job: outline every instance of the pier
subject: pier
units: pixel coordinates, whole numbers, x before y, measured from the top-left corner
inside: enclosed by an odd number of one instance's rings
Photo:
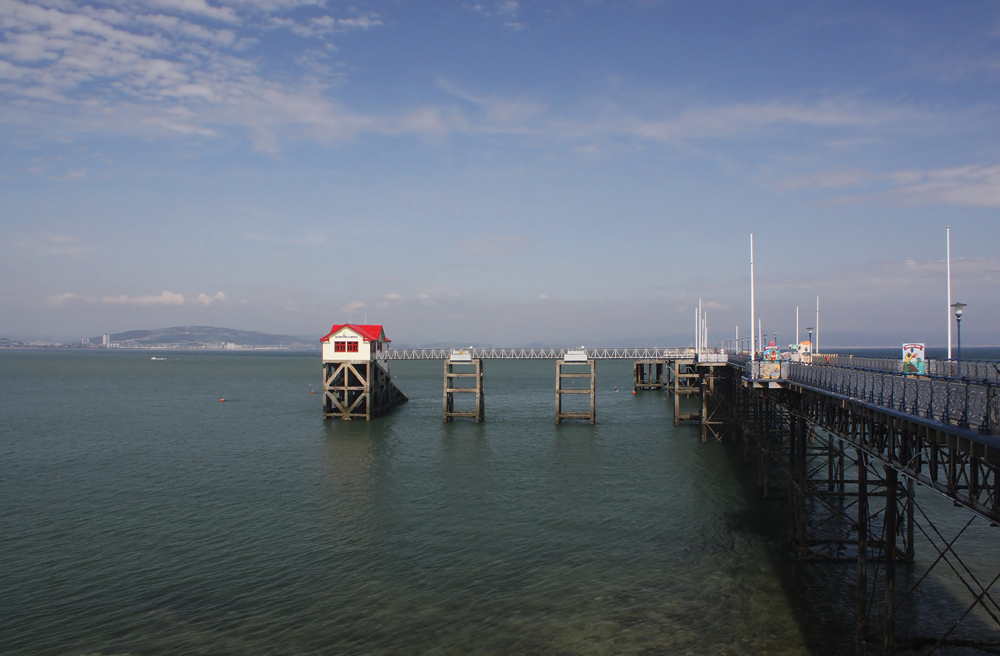
[[[1000,606],[991,591],[1000,578],[1000,563],[989,578],[972,573],[956,545],[959,535],[949,535],[922,510],[918,489],[944,497],[971,521],[1000,525],[1000,362],[930,361],[924,374],[903,373],[901,359],[812,354],[808,357],[762,361],[742,351],[673,348],[533,349],[529,348],[389,349],[383,334],[370,333],[369,349],[359,363],[324,348],[324,414],[328,417],[372,419],[407,399],[388,377],[388,362],[406,360],[442,360],[444,364],[444,422],[462,418],[485,421],[484,359],[548,359],[555,364],[555,421],[579,420],[596,423],[596,360],[633,360],[633,393],[662,393],[673,402],[673,423],[697,422],[702,441],[740,443],[744,461],[755,469],[761,496],[786,500],[788,543],[799,560],[854,564],[856,584],[855,653],[892,655],[902,650],[959,648],[989,653],[1000,651],[1000,641],[955,639],[952,632],[978,607],[994,620],[993,634],[1000,635]],[[969,606],[943,635],[898,634],[896,622],[901,605],[918,603],[917,589],[934,568],[953,571],[969,594]],[[913,567],[919,537],[935,557],[929,568],[910,589],[897,589],[898,567]],[[587,408],[564,409],[563,396],[588,398]],[[473,409],[455,409],[455,394],[473,397]],[[695,412],[681,412],[681,397],[696,397]]]

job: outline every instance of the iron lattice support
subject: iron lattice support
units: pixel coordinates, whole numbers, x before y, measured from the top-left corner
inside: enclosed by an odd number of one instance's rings
[[[1000,576],[978,576],[954,546],[970,523],[995,522],[998,498],[995,452],[964,433],[968,428],[916,417],[785,381],[760,385],[738,380],[733,394],[721,398],[733,408],[735,435],[743,441],[744,461],[757,461],[758,481],[765,497],[787,488],[788,539],[799,559],[833,562],[856,562],[857,583],[855,645],[857,654],[893,654],[905,649],[915,653],[940,653],[943,646],[1000,653],[1000,642],[985,639],[1000,628],[1000,602],[992,591]],[[912,618],[919,617],[917,589],[935,568],[944,569],[960,581],[972,602],[935,636],[920,635],[929,629]],[[964,528],[948,540],[917,500],[916,487],[921,485],[974,513]],[[917,537],[925,538],[936,558],[917,581],[900,590],[900,571],[913,577]],[[962,630],[977,608],[975,627]]]

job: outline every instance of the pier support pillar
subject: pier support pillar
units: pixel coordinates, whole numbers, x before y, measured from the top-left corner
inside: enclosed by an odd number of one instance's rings
[[[670,385],[664,382],[664,371],[666,360],[638,360],[634,362],[634,391],[645,390],[659,390]]]
[[[888,465],[884,466],[886,486],[886,502],[884,523],[885,545],[885,614],[883,624],[883,655],[888,656],[895,654],[895,587],[897,551],[896,544],[897,521],[898,517],[897,495],[898,479],[897,470]]]
[[[450,360],[444,360],[443,422],[448,422],[457,417],[472,418],[477,424],[485,420],[484,394],[484,373],[482,359],[475,359],[466,362],[454,362]],[[474,406],[472,410],[454,410],[454,394],[475,394]],[[471,387],[455,387],[455,379],[473,379],[475,385]],[[456,371],[455,367],[472,368],[472,371]]]
[[[407,401],[407,397],[393,383],[388,372],[376,360],[362,361],[323,362],[324,418],[340,418],[344,420],[361,419],[370,420],[385,413],[393,407]]]
[[[590,359],[585,362],[568,362],[564,360],[557,360],[557,372],[555,396],[555,423],[559,424],[564,420],[573,419],[588,420],[593,425],[596,421],[596,360]],[[563,412],[563,398],[563,394],[589,394],[589,412]],[[564,379],[589,379],[589,388],[564,388],[563,383]],[[589,372],[564,373],[563,367],[574,367],[579,368],[585,366],[589,368]]]
[[[868,470],[866,453],[861,449],[857,449],[857,489],[858,493],[857,508],[857,591],[856,614],[856,656],[864,656],[867,652],[868,619],[869,615],[867,594],[868,586],[867,566],[868,554],[869,515],[867,474]]]

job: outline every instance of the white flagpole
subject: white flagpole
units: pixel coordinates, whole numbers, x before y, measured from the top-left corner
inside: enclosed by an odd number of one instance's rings
[[[818,352],[819,348],[819,316],[820,312],[819,307],[819,296],[817,296],[816,305],[816,340],[815,338],[816,346],[814,352]]]
[[[797,349],[800,342],[799,337],[799,308],[800,307],[796,306],[796,331],[795,336],[796,334],[795,343]]]
[[[754,273],[753,250],[753,235],[751,232],[750,237],[750,265],[751,287],[751,361],[755,360],[756,347],[753,343],[753,323],[755,323],[755,310],[754,287]]]
[[[695,308],[695,349],[697,354],[698,348],[700,332],[700,318],[698,308]]]
[[[707,350],[708,338],[707,315],[706,311],[703,316],[703,344]]]
[[[951,292],[950,257],[950,225],[946,227],[947,268],[947,302],[948,304],[946,318],[947,316],[947,356],[948,360],[952,360],[952,334],[951,313],[952,311]]]

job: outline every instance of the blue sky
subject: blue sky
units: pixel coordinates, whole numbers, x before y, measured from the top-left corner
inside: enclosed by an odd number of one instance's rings
[[[74,338],[138,328],[196,324],[322,336],[334,321],[379,321],[397,343],[664,345],[692,341],[693,307],[701,297],[709,309],[710,340],[727,339],[749,327],[749,233],[756,234],[757,316],[786,343],[794,337],[795,306],[801,306],[803,334],[820,295],[827,343],[946,342],[945,225],[952,225],[953,298],[968,303],[962,341],[997,345],[1000,314],[1000,6],[997,2],[907,3],[499,2],[431,3],[274,0],[155,0],[92,2],[0,0],[0,335]]]

